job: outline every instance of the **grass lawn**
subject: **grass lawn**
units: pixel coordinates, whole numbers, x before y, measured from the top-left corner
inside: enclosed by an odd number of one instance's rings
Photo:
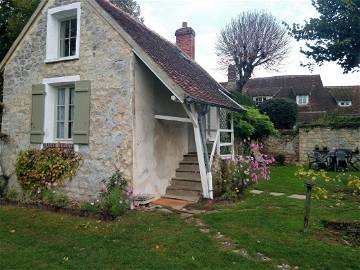
[[[167,214],[144,212],[132,212],[117,222],[98,222],[92,219],[81,218],[35,210],[6,207],[0,207],[0,270],[29,269],[149,269],[267,269],[266,265],[250,261],[219,249],[211,238],[201,233],[195,226],[187,224],[176,214]]]
[[[165,214],[157,212],[146,212],[134,211],[114,222],[105,222],[36,210],[0,206],[0,270],[33,269],[244,269],[274,269],[274,265],[285,263],[305,269],[360,269],[360,250],[359,246],[347,245],[351,241],[342,235],[331,232],[321,226],[320,220],[325,219],[347,221],[360,220],[360,200],[346,194],[324,201],[314,201],[311,216],[311,230],[306,234],[302,232],[304,202],[284,197],[274,197],[267,194],[253,195],[247,192],[242,200],[238,203],[216,206],[222,211],[198,216],[210,227],[212,233],[220,232],[233,241],[240,248],[244,248],[252,255],[260,252],[271,258],[271,262],[261,262],[250,260],[220,248],[214,238],[202,232],[194,225],[186,222],[176,214]],[[277,167],[272,169],[272,180],[268,183],[264,183],[251,187],[268,191],[283,192],[287,194],[303,193],[304,189],[303,184],[293,176],[296,167]]]
[[[203,220],[215,230],[219,231],[231,238],[241,247],[245,248],[252,254],[259,252],[271,257],[273,261],[280,263],[287,263],[293,266],[298,266],[302,269],[360,269],[360,247],[347,245],[346,236],[331,232],[321,226],[320,220],[355,221],[360,221],[360,199],[346,194],[340,194],[341,198],[337,197],[331,198],[325,201],[313,201],[310,230],[307,234],[302,232],[303,223],[304,201],[296,200],[284,197],[274,197],[266,193],[258,195],[247,194],[243,201],[238,203],[222,207],[222,212],[204,215]],[[269,183],[262,183],[252,188],[289,194],[304,194],[304,186],[302,182],[294,177],[295,167],[277,167],[272,169],[272,178]]]

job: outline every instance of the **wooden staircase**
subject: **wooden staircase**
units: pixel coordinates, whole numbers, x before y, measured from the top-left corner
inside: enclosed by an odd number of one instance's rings
[[[166,191],[165,198],[177,199],[195,202],[199,200],[202,193],[202,187],[198,161],[197,154],[195,153],[189,153],[184,156],[182,161],[180,162],[179,167],[176,171],[176,175],[171,181]]]

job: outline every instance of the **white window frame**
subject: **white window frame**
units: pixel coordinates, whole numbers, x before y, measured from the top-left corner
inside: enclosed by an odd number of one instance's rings
[[[46,50],[46,58],[45,63],[51,63],[61,61],[74,60],[80,58],[80,41],[81,11],[81,3],[77,2],[72,4],[61,6],[49,9],[47,15],[47,27]],[[60,27],[61,23],[64,19],[68,19],[77,17],[77,24],[76,47],[76,51],[75,55],[64,57],[60,57]]]
[[[80,75],[76,75],[74,76],[59,77],[49,78],[43,79],[43,83],[45,86],[45,99],[44,122],[44,138],[43,143],[55,143],[59,142],[64,143],[73,143],[73,139],[67,140],[61,139],[57,139],[56,128],[56,115],[57,95],[57,91],[59,87],[64,86],[75,84],[76,81],[80,81]]]
[[[258,105],[264,102],[265,101],[272,99],[272,96],[254,96],[253,98],[253,102],[254,101],[256,105]]]
[[[309,95],[300,95],[296,96],[296,101],[297,105],[302,106],[308,105],[309,103]],[[302,100],[305,99],[305,101]]]
[[[338,106],[343,107],[348,107],[352,106],[352,101],[350,100],[340,100],[336,103],[338,103]]]

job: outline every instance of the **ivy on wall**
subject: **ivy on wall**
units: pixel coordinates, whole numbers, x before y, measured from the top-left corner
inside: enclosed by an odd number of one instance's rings
[[[312,121],[308,123],[304,123],[299,126],[302,127],[326,127],[335,129],[344,128],[348,128],[353,129],[360,128],[360,117],[352,116],[329,115],[328,115]]]

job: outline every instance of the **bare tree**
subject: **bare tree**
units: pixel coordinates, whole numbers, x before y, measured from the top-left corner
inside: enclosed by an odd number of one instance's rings
[[[263,12],[254,11],[256,12],[245,12],[232,19],[230,23],[225,26],[221,31],[216,46],[221,65],[227,66],[231,64],[235,65],[238,74],[237,85],[237,89],[241,91],[242,88],[251,77],[255,68],[261,66],[267,69],[277,70],[276,65],[278,65],[288,56],[290,49],[290,39],[285,28],[279,23],[273,15]]]

